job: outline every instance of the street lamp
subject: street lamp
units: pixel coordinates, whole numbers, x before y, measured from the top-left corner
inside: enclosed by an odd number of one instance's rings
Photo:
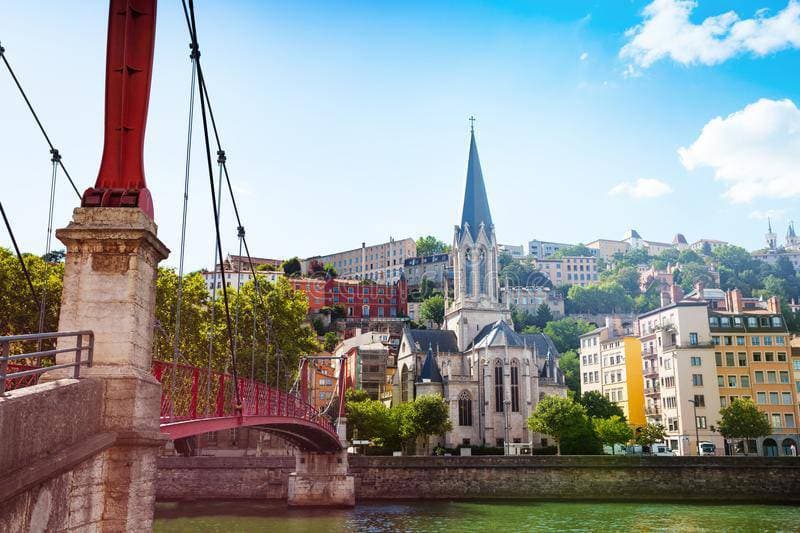
[[[505,427],[505,441],[504,439],[505,447],[505,455],[509,455],[509,428],[510,430],[509,421],[509,417],[508,413],[510,408],[511,401],[509,399],[505,399],[503,403],[504,405]]]
[[[697,404],[696,400],[689,399],[689,402],[693,405],[694,421],[696,437],[696,453],[699,457],[700,453],[699,431],[697,415]]]

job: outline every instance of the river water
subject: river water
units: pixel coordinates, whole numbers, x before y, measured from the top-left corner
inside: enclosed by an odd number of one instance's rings
[[[154,531],[159,532],[220,532],[329,533],[341,531],[378,532],[402,531],[442,532],[598,531],[800,531],[800,506],[695,504],[679,503],[573,503],[551,502],[453,502],[377,503],[361,504],[350,510],[288,510],[284,503],[244,502],[215,502],[157,503]]]

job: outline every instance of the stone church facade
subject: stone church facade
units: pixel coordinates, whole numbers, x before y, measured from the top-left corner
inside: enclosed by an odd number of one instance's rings
[[[506,443],[526,443],[536,447],[547,445],[547,437],[532,433],[525,423],[540,399],[547,395],[567,396],[564,376],[558,366],[558,352],[550,339],[542,334],[519,334],[514,331],[508,302],[501,302],[498,275],[498,248],[473,130],[471,134],[466,185],[460,225],[455,227],[452,251],[454,270],[452,293],[445,287],[445,320],[442,330],[421,330],[406,328],[402,334],[393,386],[393,403],[407,402],[423,394],[443,395],[449,406],[453,430],[444,435],[440,443],[448,447],[467,445],[502,446]]]

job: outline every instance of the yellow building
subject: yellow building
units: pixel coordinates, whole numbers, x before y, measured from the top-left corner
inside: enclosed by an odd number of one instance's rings
[[[566,256],[561,258],[545,259],[538,259],[534,260],[534,266],[548,277],[554,285],[575,285],[586,286],[599,283],[597,267],[596,268],[597,258],[590,256]]]
[[[619,319],[606,318],[606,326],[594,330],[581,337],[580,360],[581,374],[581,392],[597,391],[621,407],[629,423],[635,426],[645,426],[644,381],[642,368],[641,345],[638,337],[634,336],[630,325],[623,325]]]

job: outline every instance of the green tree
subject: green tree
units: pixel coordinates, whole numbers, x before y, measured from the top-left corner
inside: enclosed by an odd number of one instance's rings
[[[323,346],[326,352],[332,353],[335,349],[339,342],[338,336],[334,331],[326,332],[323,338]]]
[[[536,314],[533,320],[532,324],[540,328],[544,328],[548,322],[554,321],[554,317],[550,308],[547,304],[543,302],[537,308]]]
[[[501,252],[498,258],[498,264],[501,271],[506,267],[513,263],[514,261],[513,257],[510,253],[506,252]]]
[[[755,403],[750,399],[736,399],[720,411],[721,418],[718,425],[718,432],[727,439],[745,439],[745,453],[748,453],[747,442],[752,439],[770,435],[772,430],[766,415],[759,411]]]
[[[558,364],[565,377],[565,383],[573,397],[579,397],[581,393],[580,376],[580,362],[578,354],[574,350],[570,350],[563,353],[559,359]]]
[[[437,295],[429,298],[422,303],[420,307],[420,314],[422,318],[434,322],[438,327],[444,322],[444,317],[445,309],[443,296]]]
[[[419,237],[416,242],[417,255],[421,256],[450,252],[450,247],[442,241],[433,236],[429,235]]]
[[[544,333],[551,339],[560,353],[565,352],[569,350],[576,349],[580,346],[580,336],[594,329],[587,322],[570,317],[566,317],[556,321],[549,322],[544,329]]]
[[[591,249],[582,244],[578,244],[565,247],[558,250],[551,256],[555,258],[570,257],[589,257],[593,256],[594,250]]]
[[[702,247],[702,254],[706,256],[711,256],[712,254],[712,248],[709,242],[703,242]]]
[[[588,416],[597,419],[608,419],[615,416],[625,421],[624,413],[621,407],[615,403],[610,401],[606,396],[596,391],[589,391],[580,396],[578,401],[586,410]]]
[[[338,273],[336,269],[333,264],[334,263],[329,262],[325,264],[323,268],[328,277],[333,278],[334,278],[338,277]]]
[[[606,418],[594,418],[593,421],[594,430],[601,442],[608,445],[612,448],[612,454],[615,454],[615,445],[627,443],[633,438],[633,431],[624,419],[616,415]]]
[[[683,265],[690,264],[705,264],[704,259],[698,254],[694,251],[690,249],[685,249],[680,252],[677,259],[677,262]]]
[[[511,304],[511,316],[515,331],[520,332],[531,326],[535,325],[535,316],[531,314],[528,310],[519,308],[515,305]]]
[[[643,446],[651,447],[658,442],[663,442],[666,437],[666,431],[663,425],[649,423],[637,430],[635,438],[636,443]]]
[[[676,273],[675,280],[681,287],[683,291],[687,293],[691,291],[697,282],[702,282],[707,288],[716,286],[714,278],[710,274],[707,265],[696,263],[690,263],[681,266],[680,270]]]
[[[399,429],[396,423],[397,419],[393,417],[389,408],[380,401],[367,399],[355,402],[348,402],[346,407],[348,439],[369,440],[378,445],[393,445],[399,441]]]
[[[281,267],[285,275],[291,277],[295,277],[300,275],[302,271],[301,263],[298,257],[294,257],[283,262]]]
[[[427,449],[430,435],[440,435],[452,429],[452,424],[449,418],[449,406],[443,398],[437,395],[421,395],[416,398],[404,412],[407,434],[414,438],[421,437],[424,441],[425,448]]]
[[[527,424],[532,431],[549,435],[555,440],[559,456],[561,453],[561,440],[571,432],[578,430],[588,422],[584,407],[570,399],[556,396],[545,396],[538,403],[534,411],[528,419]]]
[[[570,429],[562,438],[560,442],[560,452],[564,455],[602,455],[604,452],[602,443],[597,436],[590,418],[584,417],[575,427]]]

